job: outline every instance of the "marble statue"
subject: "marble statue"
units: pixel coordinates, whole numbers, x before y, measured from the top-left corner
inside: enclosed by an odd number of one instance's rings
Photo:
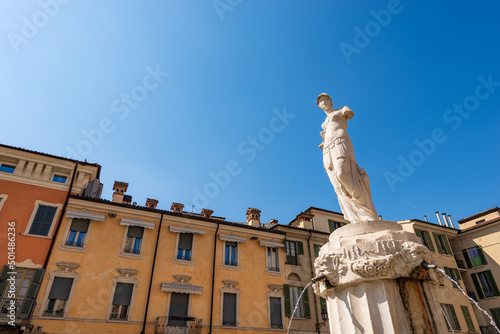
[[[347,121],[354,117],[354,112],[349,108],[345,106],[339,109],[334,109],[332,105],[332,101],[329,95],[323,93],[318,96],[317,101],[317,106],[326,112],[326,119],[322,126],[323,131],[320,133],[323,140],[319,147],[323,150],[323,161],[325,169],[337,195],[339,203],[345,219],[353,223],[371,221],[380,219],[379,218],[372,202],[368,175],[365,170],[359,167],[356,162],[352,143],[347,132]]]

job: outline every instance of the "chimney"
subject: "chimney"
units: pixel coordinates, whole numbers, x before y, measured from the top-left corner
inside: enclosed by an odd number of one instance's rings
[[[276,219],[271,219],[270,222],[270,224],[278,224],[278,220]]]
[[[146,204],[144,205],[149,208],[156,209],[157,205],[159,201],[155,199],[147,198]]]
[[[313,229],[312,222],[313,215],[307,212],[300,212],[296,217],[296,218],[298,221],[299,222],[297,226],[301,228],[308,229]]]
[[[212,215],[214,211],[212,210],[206,209],[202,209],[201,214],[202,217],[207,218],[211,218]]]
[[[448,215],[448,218],[452,228],[455,228],[455,226],[452,220],[451,215]]]
[[[181,213],[184,207],[184,205],[180,203],[173,202],[171,207],[171,211],[172,211],[176,213]]]
[[[437,210],[435,213],[439,223],[439,225],[443,225],[443,223],[442,223],[440,218],[439,213]]]
[[[253,208],[248,208],[246,213],[247,223],[247,224],[251,226],[258,227],[260,224],[260,215],[261,211],[257,209]]]
[[[450,227],[446,217],[446,213],[442,213],[442,215],[444,222],[447,227]]]
[[[114,194],[113,192],[112,202],[119,203],[123,203],[123,200],[124,194],[127,190],[129,184],[125,182],[115,181],[114,185],[113,186]]]
[[[426,214],[425,216],[424,214],[424,219],[427,223],[428,221]]]

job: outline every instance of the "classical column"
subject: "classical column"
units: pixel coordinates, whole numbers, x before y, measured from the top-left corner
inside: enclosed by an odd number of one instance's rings
[[[396,334],[415,333],[441,334],[443,326],[440,321],[429,290],[429,274],[433,275],[427,265],[433,262],[431,253],[426,247],[419,243],[416,235],[404,231],[398,223],[380,220],[346,225],[332,233],[328,243],[323,246],[315,263],[317,279],[313,286],[315,293],[327,300],[330,329],[331,334],[359,333],[370,334],[392,333]]]

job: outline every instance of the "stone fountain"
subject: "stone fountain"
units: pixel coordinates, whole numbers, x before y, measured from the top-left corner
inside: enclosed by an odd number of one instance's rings
[[[315,262],[316,277],[313,284],[314,292],[327,300],[330,330],[331,334],[371,333],[375,334],[390,333],[398,334],[415,333],[437,334],[443,333],[437,310],[431,299],[430,276],[436,277],[431,252],[421,243],[416,235],[407,232],[397,223],[380,219],[372,203],[368,174],[357,165],[352,144],[347,132],[347,121],[354,116],[353,110],[345,106],[339,109],[333,109],[331,98],[326,94],[321,94],[317,100],[317,104],[327,115],[321,134],[324,166],[336,193],[345,219],[352,223],[333,232],[329,238],[329,242],[322,247]]]

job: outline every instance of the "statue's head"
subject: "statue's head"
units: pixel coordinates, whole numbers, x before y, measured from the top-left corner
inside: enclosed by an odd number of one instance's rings
[[[332,101],[329,95],[325,93],[321,93],[317,98],[317,103],[318,107],[324,110],[330,109],[332,106]]]

